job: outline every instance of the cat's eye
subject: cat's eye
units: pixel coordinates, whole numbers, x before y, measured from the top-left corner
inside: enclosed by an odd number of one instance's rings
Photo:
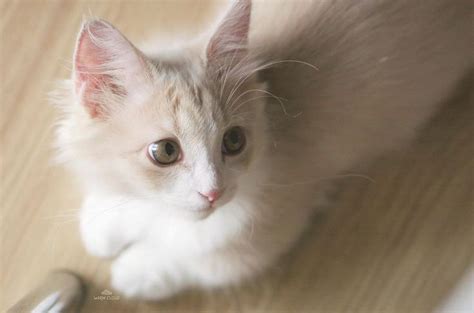
[[[180,154],[180,149],[178,144],[174,141],[170,139],[165,139],[153,143],[148,146],[148,155],[151,160],[155,163],[159,165],[170,165],[174,163],[179,160]]]
[[[241,152],[245,146],[246,140],[244,132],[241,127],[231,127],[224,135],[222,145],[222,153],[229,155],[235,155]]]

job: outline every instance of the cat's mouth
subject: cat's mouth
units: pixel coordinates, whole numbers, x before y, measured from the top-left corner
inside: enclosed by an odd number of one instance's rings
[[[220,208],[230,202],[234,195],[232,192],[225,192],[218,200],[212,203],[208,202],[200,206],[194,208],[190,208],[186,210],[186,215],[190,217],[191,219],[200,220],[206,219],[208,217]]]

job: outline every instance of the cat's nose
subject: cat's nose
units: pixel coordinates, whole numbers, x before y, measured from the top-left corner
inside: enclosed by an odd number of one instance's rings
[[[208,199],[208,200],[211,204],[215,202],[215,201],[219,199],[222,193],[221,191],[216,189],[213,189],[207,192],[199,192],[202,196]]]

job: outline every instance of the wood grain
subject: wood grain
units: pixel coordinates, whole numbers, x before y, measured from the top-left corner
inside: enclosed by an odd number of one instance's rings
[[[196,33],[208,24],[225,3],[217,1],[92,1],[2,1],[0,25],[1,165],[1,312],[10,306],[42,279],[50,269],[69,268],[83,275],[91,286],[83,312],[388,312],[431,312],[473,262],[474,239],[472,197],[473,141],[472,106],[467,87],[460,89],[422,133],[418,141],[410,148],[377,161],[367,172],[374,182],[358,178],[345,178],[331,209],[319,216],[300,244],[268,273],[243,286],[210,292],[190,291],[161,303],[148,303],[121,299],[117,301],[98,301],[93,298],[108,287],[108,262],[88,256],[80,243],[75,215],[80,202],[80,195],[71,176],[52,162],[53,125],[57,112],[47,103],[47,92],[54,88],[54,80],[67,77],[75,38],[82,16],[92,13],[107,19],[116,25],[133,41],[142,39],[156,31]]]

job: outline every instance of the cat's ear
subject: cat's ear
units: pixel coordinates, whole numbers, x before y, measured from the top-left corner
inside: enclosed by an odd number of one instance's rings
[[[232,65],[237,63],[246,56],[251,13],[251,0],[235,0],[235,1],[217,28],[210,40],[207,47],[206,53],[208,65],[212,66],[214,65],[218,67],[229,63]]]
[[[145,85],[148,77],[149,69],[145,56],[136,48],[112,25],[102,20],[92,20],[84,22],[78,37],[74,57],[74,64],[73,77],[76,95],[89,114],[93,118],[104,118],[112,111],[111,107],[136,92]]]

